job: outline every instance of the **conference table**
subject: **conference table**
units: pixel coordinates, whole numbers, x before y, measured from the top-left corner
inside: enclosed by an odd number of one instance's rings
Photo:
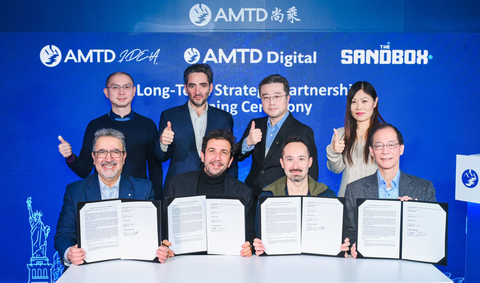
[[[169,259],[163,264],[149,262],[129,260],[115,260],[77,266],[73,265],[61,276],[57,283],[96,282],[113,282],[117,283],[126,282],[226,282],[230,283],[237,282],[379,282],[453,282],[431,264],[400,260],[343,258],[309,255],[267,256],[245,258],[238,256],[200,255],[182,255]]]

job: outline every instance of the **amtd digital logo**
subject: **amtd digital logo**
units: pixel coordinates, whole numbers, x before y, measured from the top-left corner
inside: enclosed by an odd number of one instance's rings
[[[54,67],[58,65],[61,61],[62,57],[62,54],[60,50],[57,46],[53,45],[48,45],[44,47],[43,47],[40,53],[40,59],[43,64],[48,67]]]
[[[281,64],[288,68],[298,64],[317,64],[317,51],[313,51],[308,53],[304,53],[299,51],[292,51],[289,53],[282,51],[266,51],[266,57],[262,51],[262,50],[255,48],[236,48],[229,50],[224,50],[220,48],[218,50],[208,49],[201,63],[230,64],[256,64],[262,62],[265,56],[267,64]],[[200,53],[196,48],[188,48],[184,53],[184,58],[187,63],[192,64],[199,62],[201,58]]]
[[[210,22],[211,18],[211,11],[209,7],[207,5],[203,4],[195,4],[190,10],[189,16],[192,23],[196,25],[197,26],[204,26],[208,24]]]

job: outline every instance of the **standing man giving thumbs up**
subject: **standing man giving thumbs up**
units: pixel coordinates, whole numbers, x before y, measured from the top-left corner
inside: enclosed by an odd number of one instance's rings
[[[145,179],[149,179],[152,183],[156,199],[161,199],[161,194],[163,173],[161,163],[156,160],[154,156],[154,150],[158,134],[155,123],[150,119],[133,111],[131,105],[135,94],[136,88],[133,79],[130,74],[123,72],[115,72],[108,76],[104,90],[104,94],[111,104],[111,109],[109,113],[90,121],[85,131],[82,148],[78,157],[72,151],[72,147],[65,139],[60,136],[58,138],[61,143],[58,146],[60,154],[64,157],[69,168],[80,177],[84,178],[90,175],[94,166],[92,154],[94,137],[95,132],[103,128],[111,128],[120,131],[125,137],[127,155],[123,169],[123,172],[133,177]],[[147,163],[148,165],[148,176],[147,173]]]
[[[264,187],[272,183],[285,175],[284,171],[280,163],[283,142],[290,136],[297,136],[302,138],[306,142],[310,155],[313,159],[312,164],[308,172],[311,177],[318,181],[318,165],[317,152],[313,130],[308,126],[298,121],[288,110],[288,106],[290,98],[289,91],[289,84],[286,78],[277,74],[271,75],[262,80],[259,85],[258,89],[262,103],[263,110],[268,116],[261,118],[253,119],[249,124],[242,138],[239,143],[241,150],[237,155],[238,160],[242,161],[252,155],[252,163],[250,171],[244,182],[253,190],[254,202],[262,192]]]
[[[200,155],[202,147],[202,140],[205,134],[214,129],[225,129],[233,131],[233,119],[231,114],[224,111],[208,105],[207,100],[213,89],[213,72],[211,68],[208,64],[193,64],[184,71],[184,87],[189,99],[185,104],[165,110],[161,114],[159,125],[159,130],[160,136],[155,148],[155,156],[159,161],[164,162],[170,159],[170,163],[164,183],[166,186],[172,177],[181,173],[200,170],[200,166],[201,162]],[[228,170],[228,174],[236,178],[238,174],[238,168],[235,162]]]

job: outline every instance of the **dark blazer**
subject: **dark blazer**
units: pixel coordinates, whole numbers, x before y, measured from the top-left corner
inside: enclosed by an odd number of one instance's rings
[[[101,200],[101,193],[97,172],[81,180],[67,185],[62,208],[58,221],[54,241],[54,245],[60,256],[63,262],[65,252],[68,248],[77,244],[77,202]],[[148,180],[132,177],[122,173],[119,186],[119,198],[129,199],[150,200],[154,200],[154,192],[152,189],[152,183]]]
[[[263,192],[263,188],[277,180],[285,175],[284,170],[281,165],[279,160],[281,156],[283,143],[288,136],[297,136],[303,138],[307,144],[311,157],[313,157],[313,162],[308,174],[317,181],[319,171],[318,166],[317,149],[315,143],[314,132],[310,127],[300,122],[290,113],[275,138],[266,157],[265,156],[267,125],[268,116],[266,117],[254,119],[250,121],[246,129],[242,138],[237,145],[238,151],[236,157],[238,161],[242,161],[252,155],[252,163],[250,171],[244,182],[252,189],[255,196],[259,196]],[[262,141],[255,145],[252,151],[242,154],[241,149],[243,141],[248,137],[252,121],[255,121],[255,127],[262,130]]]
[[[377,175],[378,170],[376,173],[353,182],[347,185],[345,199],[346,197],[346,215],[345,219],[346,231],[346,235],[350,240],[351,243],[356,242],[356,221],[357,217],[356,200],[358,198],[366,198],[379,199],[379,193]],[[423,179],[401,172],[399,182],[399,196],[408,196],[413,199],[417,199],[420,201],[436,202],[435,189],[431,181]]]
[[[199,170],[201,162],[196,146],[193,126],[191,120],[187,102],[183,105],[168,109],[162,112],[159,124],[159,137],[167,126],[167,122],[170,121],[175,135],[173,143],[168,146],[167,152],[162,152],[159,139],[158,137],[155,148],[155,156],[161,162],[165,162],[170,159],[170,163],[164,184],[165,187],[171,178],[176,175],[186,172]],[[232,131],[234,122],[231,114],[222,110],[209,106],[208,111],[207,118],[206,135],[210,130],[217,129],[228,129]],[[228,173],[237,179],[238,173],[238,165],[233,163],[229,169]]]
[[[254,222],[253,200],[252,190],[244,183],[226,174],[225,177],[225,196],[242,197],[246,197],[245,210],[245,223],[246,241],[250,241],[250,244],[253,244],[253,240],[255,236]],[[194,171],[192,172],[187,172],[173,177],[170,182],[166,184],[165,196],[169,197],[193,196],[197,195],[197,190],[200,171]],[[166,215],[166,206],[164,206],[164,215]],[[167,204],[165,200],[163,204]]]

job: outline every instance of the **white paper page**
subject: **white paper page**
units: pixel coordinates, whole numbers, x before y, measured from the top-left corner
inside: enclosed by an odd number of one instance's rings
[[[402,258],[405,259],[435,263],[441,260],[445,255],[446,220],[447,214],[437,203],[421,203],[413,201],[403,202],[403,228]]]
[[[261,231],[262,243],[264,244],[266,253],[271,255],[278,254],[301,254],[301,197],[283,197],[281,198],[269,198],[261,204]]]
[[[80,210],[81,247],[86,251],[86,262],[93,262],[120,258],[119,239],[119,217],[120,213],[119,210],[120,200],[116,200],[112,201],[107,201],[88,203]]]
[[[168,231],[169,239],[176,254],[180,254],[206,251],[207,249],[206,229],[205,216],[205,196],[194,196],[188,197],[176,198],[168,207]]]
[[[332,198],[304,197],[303,200],[302,223],[302,252],[326,255],[337,255],[340,251],[340,246],[342,242],[343,212],[343,205],[338,199]]]
[[[120,239],[121,255],[122,259],[153,260],[157,249],[159,245],[158,240],[158,229],[157,225],[158,221],[157,216],[157,209],[152,202],[134,202],[123,202],[121,205],[121,215],[122,213]]]
[[[367,200],[359,207],[358,214],[358,228],[357,249],[364,257],[399,258],[400,244],[400,225],[401,201],[395,201],[371,200]]]
[[[245,244],[245,211],[244,206],[239,199],[206,199],[207,230],[208,248],[208,254],[240,255],[241,245]]]

